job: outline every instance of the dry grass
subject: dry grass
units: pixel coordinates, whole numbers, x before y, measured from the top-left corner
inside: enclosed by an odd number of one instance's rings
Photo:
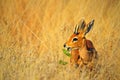
[[[0,80],[120,80],[120,48],[119,50],[120,44],[120,35],[119,37],[120,31],[120,1],[118,0],[62,0],[0,0]],[[65,55],[63,54],[62,50],[64,42],[68,39],[71,34],[72,34],[74,27],[81,18],[87,19],[86,20],[86,22],[90,21],[91,19],[95,19],[95,24],[93,28],[89,34],[86,36],[91,40],[92,40],[98,52],[99,56],[98,66],[96,66],[95,71],[91,72],[83,71],[85,72],[80,72],[80,74],[78,69],[70,70],[69,64],[65,65],[61,65],[59,64],[59,60],[63,60],[69,62],[69,58]]]

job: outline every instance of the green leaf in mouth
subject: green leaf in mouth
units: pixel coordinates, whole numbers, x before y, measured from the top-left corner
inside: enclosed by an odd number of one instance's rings
[[[69,53],[70,52],[65,49],[63,49],[63,53],[69,57],[71,57],[71,54]]]

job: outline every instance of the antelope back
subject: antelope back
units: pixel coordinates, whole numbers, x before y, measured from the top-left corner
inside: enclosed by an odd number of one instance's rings
[[[76,48],[79,48],[83,46],[82,44],[83,44],[85,36],[90,30],[94,23],[94,20],[93,20],[87,24],[86,24],[84,20],[82,19],[79,23],[79,24],[75,26],[75,28],[74,32],[70,37],[66,43],[64,45],[65,49],[66,47],[68,51],[69,50]]]

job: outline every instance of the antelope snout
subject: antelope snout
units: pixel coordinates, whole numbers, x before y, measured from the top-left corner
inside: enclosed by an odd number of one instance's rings
[[[70,51],[72,49],[69,47],[67,47],[67,50]]]
[[[66,45],[66,44],[63,45],[65,49]]]
[[[63,44],[64,48],[68,49],[66,50],[69,51],[72,49],[70,47],[65,44],[64,45]]]

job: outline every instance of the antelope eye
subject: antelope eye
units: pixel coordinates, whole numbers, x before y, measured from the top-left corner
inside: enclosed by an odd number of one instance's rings
[[[73,38],[73,42],[78,40],[78,38]]]

